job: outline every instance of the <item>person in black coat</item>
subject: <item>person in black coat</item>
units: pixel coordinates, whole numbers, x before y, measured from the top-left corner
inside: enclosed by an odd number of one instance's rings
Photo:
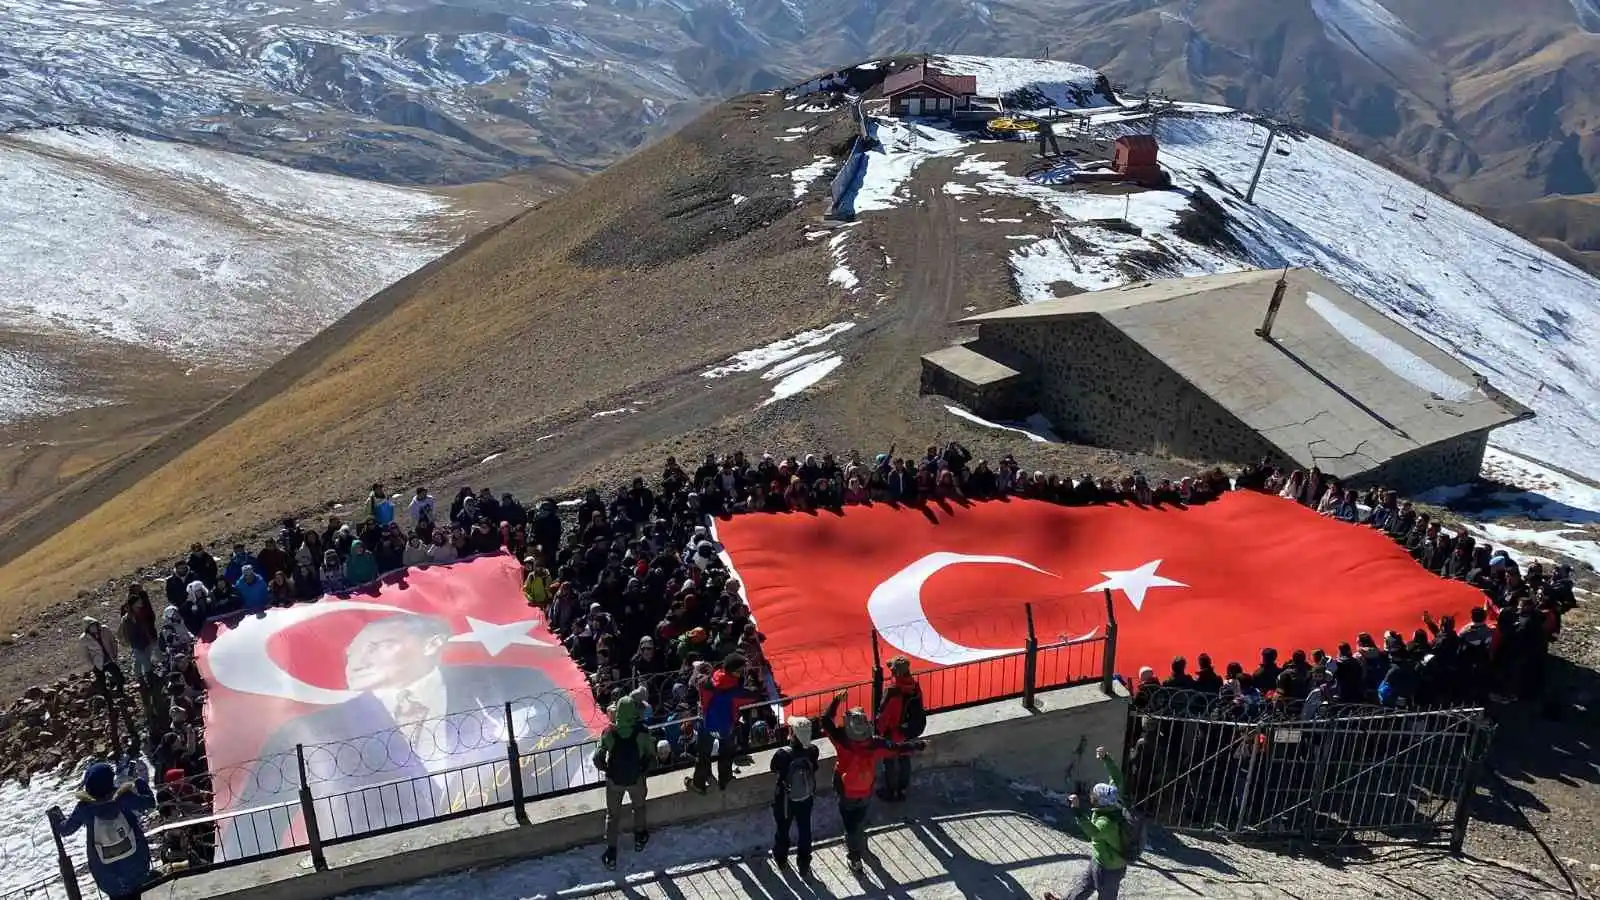
[[[772,807],[776,828],[772,853],[774,861],[780,867],[788,867],[791,823],[796,829],[795,845],[797,870],[802,877],[809,876],[812,849],[811,821],[819,762],[819,752],[812,742],[812,725],[810,719],[798,717],[789,722],[791,736],[789,742],[774,753],[769,769],[778,775]]]

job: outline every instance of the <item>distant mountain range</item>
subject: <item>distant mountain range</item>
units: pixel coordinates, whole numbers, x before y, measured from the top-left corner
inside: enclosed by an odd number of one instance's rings
[[[1129,89],[1276,111],[1541,237],[1557,249],[1600,257],[1600,207],[1590,201],[1542,203],[1548,195],[1594,195],[1600,174],[1600,3],[1595,0],[1452,0],[1445,15],[1438,0],[459,0],[15,0],[0,10],[0,127],[71,121],[213,144],[315,169],[403,183],[459,183],[547,165],[592,172],[680,122],[711,100],[788,83],[821,69],[891,52],[941,51],[1050,56],[1101,68]]]

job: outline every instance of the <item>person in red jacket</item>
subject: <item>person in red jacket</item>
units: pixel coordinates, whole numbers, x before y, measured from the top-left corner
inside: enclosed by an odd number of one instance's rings
[[[897,656],[887,664],[893,680],[885,692],[876,720],[877,733],[892,742],[901,743],[920,738],[926,723],[926,714],[919,685],[912,676],[911,663],[903,656]],[[885,757],[883,764],[883,783],[878,792],[878,798],[891,802],[904,801],[910,781],[911,766],[909,753],[898,753]]]
[[[921,740],[905,743],[896,743],[875,735],[872,723],[862,708],[856,706],[846,712],[843,726],[836,724],[835,715],[848,694],[840,690],[832,699],[820,721],[823,732],[833,742],[836,758],[834,785],[846,834],[847,861],[852,872],[860,874],[866,841],[865,827],[868,809],[873,790],[878,761],[895,754],[921,751],[927,744]]]

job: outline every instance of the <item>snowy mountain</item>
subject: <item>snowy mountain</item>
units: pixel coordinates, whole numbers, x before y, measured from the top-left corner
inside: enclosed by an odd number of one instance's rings
[[[592,171],[713,101],[800,80],[820,70],[888,53],[937,51],[1067,58],[1100,69],[1135,92],[1157,88],[1178,97],[1291,115],[1425,181],[1430,180],[1576,250],[1600,250],[1593,228],[1568,224],[1594,220],[1586,206],[1522,210],[1544,195],[1594,195],[1600,174],[1600,144],[1593,127],[1600,93],[1600,44],[1594,0],[1460,1],[1443,17],[1432,0],[1014,0],[456,0],[14,0],[0,7],[0,128],[39,123],[85,123],[205,142],[321,170],[409,183],[470,182],[543,162]]]
[[[326,171],[416,184],[482,180],[547,161],[584,169],[604,165],[632,147],[686,101],[750,86],[753,78],[740,76],[746,40],[704,74],[692,72],[697,41],[716,43],[717,27],[695,37],[696,11],[673,4],[623,0],[599,10],[574,0],[462,3],[289,0],[17,0],[0,11],[0,130],[56,123],[83,124],[212,144]]]
[[[369,295],[440,254],[458,241],[464,213],[442,195],[299,170],[213,150],[89,129],[45,129],[0,138],[0,269],[8,276],[0,290],[0,423],[28,414],[57,411],[113,398],[89,395],[77,380],[85,353],[126,356],[130,382],[154,355],[181,361],[183,366],[238,370],[240,377],[281,356]]]

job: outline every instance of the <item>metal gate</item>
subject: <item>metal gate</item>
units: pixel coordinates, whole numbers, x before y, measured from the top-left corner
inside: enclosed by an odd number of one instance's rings
[[[1291,716],[1266,704],[1254,709],[1191,692],[1162,690],[1136,704],[1130,716],[1125,784],[1137,810],[1170,829],[1223,833],[1232,837],[1313,843],[1388,842],[1427,843],[1446,841],[1457,851],[1465,835],[1467,808],[1494,732],[1481,707],[1408,711],[1366,706],[1323,706],[1312,718],[1302,718],[1296,702]]]

